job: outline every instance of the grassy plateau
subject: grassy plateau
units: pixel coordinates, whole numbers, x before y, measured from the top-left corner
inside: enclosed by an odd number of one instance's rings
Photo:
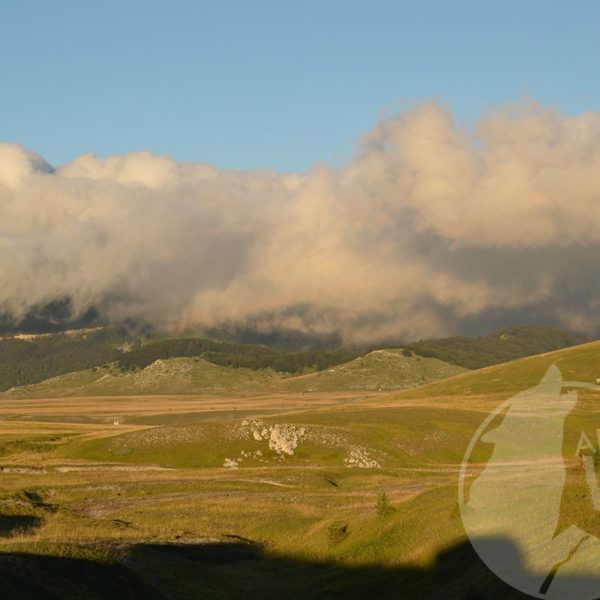
[[[141,370],[123,373],[114,365],[83,370],[5,392],[0,398],[0,571],[5,598],[341,598],[517,598],[526,597],[502,582],[482,563],[467,540],[458,505],[459,470],[469,442],[490,411],[515,394],[537,385],[550,366],[557,364],[566,380],[593,382],[600,377],[600,343],[591,343],[468,372],[437,359],[410,356],[399,351],[378,351],[315,374],[286,379],[269,370],[230,369],[195,358],[162,359]],[[579,402],[567,420],[564,453],[572,494],[585,494],[574,449],[581,429],[596,441],[597,393],[581,390]],[[587,530],[600,529],[583,503],[570,502],[560,518],[585,524]],[[489,453],[489,444],[475,445],[466,484],[476,479]]]

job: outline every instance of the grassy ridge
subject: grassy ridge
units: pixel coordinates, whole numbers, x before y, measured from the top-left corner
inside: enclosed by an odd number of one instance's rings
[[[218,366],[260,370],[269,369],[285,375],[298,375],[325,370],[366,355],[369,349],[355,349],[283,351],[264,346],[197,338],[154,339],[150,341],[132,336],[124,330],[107,328],[32,336],[13,336],[0,339],[0,391],[14,387],[36,383],[62,374],[104,365],[117,360],[121,369],[127,371],[142,370],[159,359],[184,358],[201,358]],[[575,336],[552,328],[537,326],[526,326],[507,329],[481,338],[453,338],[415,342],[409,346],[416,354],[472,369],[573,345],[578,340]],[[390,389],[385,382],[381,389]]]
[[[233,369],[219,366],[200,358],[174,358],[165,360],[159,359],[144,369],[133,371],[121,371],[115,364],[79,371],[54,377],[39,383],[12,389],[5,393],[13,397],[33,398],[46,397],[51,398],[75,396],[101,396],[151,394],[185,394],[204,393],[219,394],[235,392],[252,392],[267,390],[278,377],[273,371],[242,368]]]
[[[181,338],[146,341],[133,337],[124,330],[113,328],[98,328],[60,333],[16,336],[0,338],[0,391],[19,386],[34,384],[64,374],[106,365],[117,360],[119,368],[125,371],[142,370],[159,359],[184,358],[200,358],[217,366],[257,370],[271,369],[279,373],[292,374],[315,371],[348,361],[364,353],[364,350],[347,350],[283,352],[263,346],[196,338]],[[88,374],[84,379],[93,380],[93,374]]]
[[[499,396],[507,398],[513,394],[537,385],[548,368],[552,365],[557,365],[566,380],[594,383],[600,376],[600,342],[590,342],[581,345],[549,352],[479,369],[444,381],[434,382],[421,388],[400,393],[396,398],[408,399],[431,398],[444,398],[452,402],[473,397],[484,397],[495,399]]]
[[[524,325],[526,326],[511,327],[480,337],[474,338],[461,336],[438,339],[419,341],[406,346],[421,356],[438,358],[444,361],[470,369],[475,369],[512,360],[573,346],[584,341],[581,336],[577,336],[553,327],[538,325]]]
[[[417,386],[463,372],[463,368],[445,363],[437,359],[408,356],[401,350],[378,350],[344,364],[335,366],[313,374],[294,377],[283,377],[270,368],[263,369],[235,368],[219,366],[200,357],[158,359],[141,370],[123,371],[113,364],[58,376],[36,384],[14,388],[6,392],[7,396],[26,398],[82,396],[109,396],[145,394],[226,394],[231,393],[246,394],[283,390],[294,392],[316,392],[364,390],[385,391]]]
[[[376,390],[385,391],[418,386],[464,372],[464,368],[449,364],[438,359],[420,357],[400,349],[387,349],[374,351],[346,363],[303,377],[294,378],[286,381],[286,389],[294,391]]]

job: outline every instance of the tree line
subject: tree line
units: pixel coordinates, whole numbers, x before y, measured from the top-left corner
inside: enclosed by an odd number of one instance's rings
[[[353,359],[365,353],[365,350],[354,350],[342,349],[326,351],[307,350],[292,352],[281,351],[259,345],[252,345],[198,338],[166,339],[148,343],[120,356],[118,362],[120,368],[127,371],[146,368],[156,360],[183,357],[200,357],[210,362],[221,366],[237,368],[243,367],[256,370],[270,368],[277,372],[292,375],[321,370]]]

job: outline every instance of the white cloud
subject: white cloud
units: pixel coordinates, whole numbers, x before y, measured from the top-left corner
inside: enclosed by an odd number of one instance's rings
[[[258,328],[292,327],[315,332],[341,331],[348,340],[372,340],[398,336],[423,337],[512,320],[550,319],[579,329],[599,329],[597,257],[600,246],[600,114],[590,113],[571,118],[531,103],[503,109],[481,118],[472,132],[457,127],[446,110],[428,103],[381,122],[361,140],[354,160],[338,171],[321,165],[305,174],[222,171],[210,165],[181,163],[145,151],[103,159],[88,153],[52,171],[41,158],[13,144],[0,144],[0,309],[19,318],[33,307],[68,296],[78,311],[94,305],[111,319],[140,318],[164,326],[250,324]]]

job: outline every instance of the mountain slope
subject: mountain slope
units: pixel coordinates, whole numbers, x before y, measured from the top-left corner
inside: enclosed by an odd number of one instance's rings
[[[435,382],[417,389],[390,396],[390,400],[396,398],[405,401],[413,398],[444,399],[454,402],[458,398],[461,403],[466,402],[472,397],[496,402],[499,397],[504,398],[537,385],[550,366],[554,365],[559,368],[565,380],[593,383],[600,378],[600,340],[523,358],[467,372],[442,382]]]
[[[158,359],[146,367],[135,371],[123,371],[114,364],[61,375],[36,384],[11,389],[4,393],[10,397],[36,398],[43,397],[127,395],[148,394],[170,394],[239,393],[270,391],[281,388],[288,391],[394,390],[416,386],[464,372],[463,368],[448,364],[436,359],[419,357],[400,350],[377,350],[351,361],[324,371],[300,377],[285,378],[270,369],[257,369],[222,367],[201,358],[182,358]]]
[[[123,330],[94,328],[76,330],[60,333],[32,335],[18,335],[0,338],[0,391],[15,386],[32,384],[57,375],[91,367],[116,360],[121,353],[120,348],[129,340],[127,335]]]
[[[461,336],[420,341],[409,344],[407,347],[419,355],[438,358],[447,362],[470,369],[475,369],[524,357],[543,353],[580,344],[585,341],[580,337],[553,327],[538,325],[525,325],[506,328],[481,337],[474,338]]]
[[[387,390],[415,387],[464,372],[467,369],[446,363],[438,359],[421,357],[399,349],[386,349],[373,351],[344,364],[313,374],[288,380],[285,387],[291,391]]]
[[[123,329],[108,328],[80,329],[61,333],[34,335],[13,335],[0,339],[0,391],[13,387],[37,383],[52,377],[117,361],[122,370],[133,371],[146,368],[158,359],[197,357],[223,367],[243,367],[256,370],[269,368],[284,375],[300,375],[332,368],[366,354],[367,349],[310,350],[287,352],[263,346],[193,337],[183,338],[163,338],[132,335]],[[535,326],[523,326],[505,329],[479,338],[458,337],[415,342],[407,346],[416,354],[471,369],[570,346],[580,342],[576,336],[551,327]],[[397,387],[394,381],[392,386],[384,382],[384,389]],[[379,382],[371,382],[371,388]]]
[[[94,396],[122,396],[144,394],[181,394],[261,391],[269,386],[277,377],[275,373],[269,370],[254,370],[243,368],[236,369],[218,366],[199,358],[176,358],[165,360],[159,359],[147,367],[138,371],[124,372],[112,365],[79,371],[55,377],[37,384],[10,389],[4,394],[11,397],[37,398],[42,397]]]

